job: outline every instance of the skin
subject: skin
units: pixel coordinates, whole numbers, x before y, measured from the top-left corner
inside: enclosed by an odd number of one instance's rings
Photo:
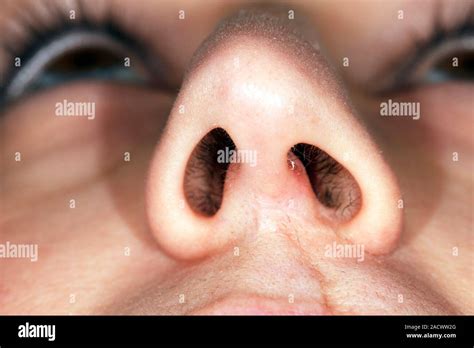
[[[473,165],[472,82],[453,81],[408,89],[382,97],[373,90],[412,47],[413,33],[427,38],[437,10],[448,28],[474,4],[470,1],[390,1],[297,1],[276,11],[278,19],[290,9],[306,21],[291,24],[304,33],[293,38],[287,29],[279,29],[247,19],[248,31],[238,32],[229,25],[216,29],[217,22],[248,3],[241,1],[142,1],[85,2],[85,8],[99,19],[111,2],[131,29],[149,36],[149,49],[164,62],[169,82],[180,87],[179,94],[164,90],[89,80],[59,85],[22,98],[1,112],[0,127],[2,142],[1,161],[0,242],[39,244],[39,260],[0,259],[0,314],[456,314],[473,314]],[[183,193],[184,168],[193,150],[205,134],[217,125],[228,131],[238,148],[257,150],[259,165],[231,167],[225,182],[222,207],[214,217],[204,218],[191,209]],[[287,151],[300,141],[318,146],[346,167],[360,187],[363,204],[358,213],[346,222],[331,220],[315,196],[301,163],[295,158],[296,170],[288,168]],[[64,99],[96,101],[96,119],[54,117],[54,104]],[[421,102],[421,119],[380,117],[379,104],[388,99]],[[334,242],[365,245],[364,260],[326,257],[324,248]],[[18,10],[32,5],[27,1],[2,1],[0,31]],[[0,70],[12,62],[1,51]],[[396,19],[398,9],[406,10],[403,23]],[[186,20],[177,20],[178,10],[186,9]],[[341,60],[350,57],[350,67],[342,67]],[[124,151],[132,154],[130,163],[123,160]],[[13,159],[17,150],[23,155],[20,163]],[[69,209],[70,199],[76,199],[76,208]],[[179,113],[179,105],[185,105],[185,114]],[[458,152],[459,160],[453,162],[453,152]],[[236,56],[240,66],[232,65]]]

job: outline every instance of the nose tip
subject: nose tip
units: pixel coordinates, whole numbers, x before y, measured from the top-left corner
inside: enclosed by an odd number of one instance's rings
[[[190,70],[170,115],[167,127],[158,144],[151,164],[147,185],[147,211],[150,229],[163,250],[176,258],[189,259],[204,257],[219,251],[245,235],[242,231],[250,226],[259,226],[258,222],[250,224],[248,220],[259,220],[262,205],[253,203],[264,201],[274,209],[284,211],[292,200],[298,201],[298,210],[291,213],[312,216],[310,223],[330,226],[337,236],[365,246],[365,250],[377,254],[389,253],[396,244],[401,229],[401,213],[397,206],[399,192],[394,176],[375,145],[346,102],[343,91],[320,54],[302,43],[299,50],[288,50],[288,43],[275,43],[268,31],[261,35],[227,34],[203,50]]]

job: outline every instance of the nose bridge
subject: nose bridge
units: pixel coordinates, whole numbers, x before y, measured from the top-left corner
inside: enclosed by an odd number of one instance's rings
[[[282,156],[292,145],[294,138],[292,128],[297,125],[297,114],[304,115],[302,109],[303,99],[298,95],[298,91],[302,84],[303,78],[299,73],[286,63],[282,61],[277,52],[263,52],[258,49],[258,42],[246,40],[244,44],[235,39],[234,44],[226,47],[207,62],[193,78],[193,84],[206,92],[190,90],[187,96],[201,103],[192,109],[199,110],[198,118],[211,126],[217,124],[228,130],[238,149],[243,150],[255,151],[259,156],[259,169],[264,170],[270,166],[274,168],[276,159],[283,160]],[[213,105],[203,110],[201,104]],[[199,98],[193,98],[194,91],[199,94]]]
[[[239,236],[238,230],[248,226],[241,212],[249,197],[267,197],[272,207],[283,207],[294,198],[302,209],[298,214],[318,209],[300,158],[287,159],[289,150],[298,143],[310,144],[322,149],[338,162],[345,164],[362,191],[362,206],[356,217],[339,228],[340,234],[354,241],[366,244],[366,249],[375,253],[384,253],[391,250],[398,237],[400,225],[400,212],[394,211],[399,193],[390,170],[381,158],[376,147],[349,107],[339,83],[320,54],[312,48],[299,43],[275,41],[269,32],[252,36],[240,33],[230,35],[205,47],[192,64],[170,116],[167,127],[158,145],[151,165],[147,188],[147,212],[152,232],[164,249],[179,258],[192,258],[205,256],[213,250],[219,250]],[[214,169],[207,159],[202,166],[211,168],[206,179],[194,175],[200,185],[225,186],[222,208],[215,217],[200,217],[187,205],[183,187],[190,157],[203,157],[194,151],[210,131],[217,128],[225,130],[235,144],[235,151],[244,151],[248,163],[241,164],[236,172],[234,162],[230,164],[225,182],[221,180],[225,172],[220,165]],[[230,162],[243,158],[237,154],[224,160]],[[217,148],[205,144],[201,147],[215,153]],[[266,216],[263,211],[252,212],[251,217]],[[207,155],[214,163],[220,159],[212,153]],[[199,186],[196,191],[200,200],[206,199],[206,194],[199,193]],[[270,214],[265,223],[277,215]],[[262,208],[258,205],[253,205],[255,211]]]
[[[300,140],[314,141],[314,131],[321,128],[320,135],[322,140],[331,141],[328,136],[336,127],[341,128],[335,118],[345,118],[349,128],[354,121],[336,80],[322,57],[315,56],[310,66],[300,62],[293,55],[286,52],[280,44],[274,44],[266,37],[251,37],[236,35],[228,42],[210,52],[208,59],[203,62],[187,77],[185,85],[177,101],[176,106],[185,106],[190,119],[200,121],[200,132],[204,132],[216,126],[221,126],[229,132],[238,148],[254,150],[261,154],[259,158],[260,170],[269,165],[274,166],[276,157],[282,159],[282,153],[286,153],[296,142],[295,132]]]
[[[319,88],[299,65],[291,61],[279,45],[269,44],[266,37],[249,38],[237,35],[219,49],[214,49],[211,56],[204,62],[187,79],[187,85],[183,88],[176,105],[186,105],[188,125],[186,127],[201,129],[199,137],[215,127],[220,127],[228,132],[236,146],[236,160],[240,163],[239,178],[243,184],[231,194],[258,193],[286,199],[293,194],[291,187],[298,187],[297,191],[306,191],[310,190],[303,177],[303,166],[296,157],[291,165],[288,161],[288,151],[302,138],[312,143],[314,131],[321,125],[316,114],[326,115],[330,106],[326,105],[326,99]],[[228,186],[239,184],[228,175],[226,181]],[[182,122],[179,113],[171,114]],[[288,165],[295,169],[289,172]],[[326,85],[331,81],[325,77]]]

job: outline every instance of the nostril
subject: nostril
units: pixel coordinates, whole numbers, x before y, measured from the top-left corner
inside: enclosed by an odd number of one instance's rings
[[[303,163],[315,195],[320,202],[327,210],[329,217],[333,220],[339,222],[344,222],[349,220],[357,214],[361,206],[361,192],[358,184],[348,170],[328,154],[315,146],[303,143],[300,143],[292,147],[290,151],[293,154]]]
[[[229,161],[218,161],[218,157],[220,152],[231,153],[237,148],[228,133],[223,128],[215,128],[205,135],[196,146],[191,154],[186,167],[184,179],[184,194],[187,201],[191,208],[197,213],[206,216],[213,216],[219,209],[222,203],[224,186],[227,170],[229,165]]]

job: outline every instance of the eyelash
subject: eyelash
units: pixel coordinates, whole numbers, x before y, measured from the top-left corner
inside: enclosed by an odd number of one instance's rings
[[[11,35],[7,35],[4,42],[0,43],[0,49],[6,52],[12,61],[18,57],[21,59],[21,66],[25,67],[41,48],[54,41],[63,35],[70,33],[82,32],[87,33],[96,33],[115,41],[125,47],[147,67],[152,75],[159,74],[155,70],[153,64],[148,64],[149,57],[144,40],[140,37],[133,35],[122,27],[120,18],[110,11],[98,22],[92,21],[88,12],[83,10],[82,1],[78,1],[78,8],[75,12],[76,19],[72,20],[69,17],[69,13],[62,10],[57,2],[48,2],[49,7],[48,12],[53,20],[48,23],[41,18],[34,10],[30,11],[31,19],[24,16],[18,16],[15,22],[22,30],[22,37]],[[3,74],[4,78],[0,86],[0,106],[5,103],[7,88],[14,79],[19,69],[12,67]],[[158,83],[153,77],[152,83]],[[158,82],[164,85],[164,81]]]
[[[415,48],[414,52],[408,60],[406,64],[399,64],[400,68],[396,69],[390,83],[380,89],[380,94],[397,92],[414,86],[418,81],[411,80],[408,78],[414,75],[418,66],[419,66],[431,55],[437,50],[441,48],[446,43],[455,40],[460,40],[464,38],[472,38],[474,35],[474,28],[472,18],[474,18],[474,6],[469,14],[461,21],[451,28],[447,29],[440,23],[439,19],[435,21],[434,29],[430,37],[424,40],[417,40],[415,43]]]
[[[0,44],[0,48],[7,52],[10,57],[21,57],[23,67],[46,43],[56,40],[62,34],[75,31],[94,32],[102,34],[122,44],[144,62],[147,67],[152,67],[148,62],[147,46],[142,38],[132,35],[126,30],[122,28],[121,21],[111,10],[99,23],[89,20],[89,13],[83,10],[84,6],[81,0],[79,0],[75,20],[69,20],[69,13],[64,11],[56,1],[48,2],[50,17],[55,19],[48,24],[36,15],[35,19],[35,11],[29,11],[34,17],[30,19],[21,15],[16,21],[26,34],[27,39],[21,39],[12,35],[6,35],[6,42]],[[414,75],[416,68],[420,64],[445,42],[458,38],[467,37],[472,37],[474,33],[474,28],[472,20],[474,13],[473,7],[463,21],[451,29],[445,29],[438,19],[435,24],[433,32],[428,39],[416,42],[414,53],[406,64],[399,64],[400,67],[395,69],[390,82],[386,86],[379,89],[379,93],[394,92],[409,88],[416,84],[408,78]],[[17,72],[13,67],[7,71],[0,87],[0,105],[4,105],[7,86],[11,83]],[[167,85],[164,81],[160,81],[161,86],[175,88]]]

